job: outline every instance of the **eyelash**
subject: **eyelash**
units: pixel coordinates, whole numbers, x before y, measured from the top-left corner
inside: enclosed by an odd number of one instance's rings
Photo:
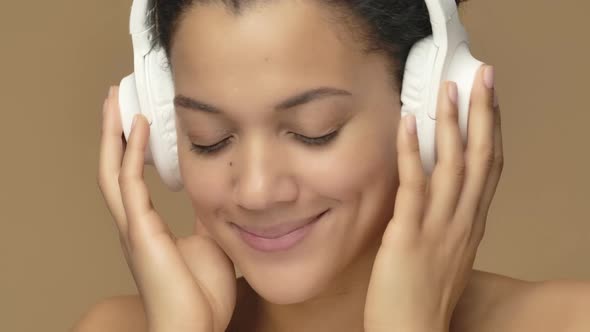
[[[309,146],[321,146],[326,145],[334,139],[338,134],[340,130],[336,130],[326,135],[320,137],[316,137],[312,138],[297,134],[293,133],[301,142]],[[229,138],[227,138],[222,141],[213,145],[208,146],[204,146],[193,144],[191,144],[191,151],[204,155],[213,154],[223,149],[229,142]]]

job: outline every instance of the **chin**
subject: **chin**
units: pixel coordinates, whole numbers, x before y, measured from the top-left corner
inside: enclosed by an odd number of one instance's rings
[[[348,246],[347,250],[341,250],[346,246],[341,239],[345,238],[346,227],[335,227],[337,218],[334,214],[326,214],[314,227],[312,231],[298,244],[288,250],[273,252],[261,252],[250,247],[236,235],[235,231],[225,227],[218,228],[216,233],[218,242],[231,259],[244,278],[256,293],[266,301],[271,303],[284,305],[304,302],[317,296],[327,289],[340,272],[354,251],[348,252],[356,246]]]
[[[356,211],[347,214],[335,209],[324,215],[304,239],[295,246],[283,251],[263,252],[255,249],[246,244],[235,231],[225,223],[218,223],[212,229],[217,242],[231,259],[244,278],[256,293],[267,302],[280,305],[285,305],[305,302],[333,291],[340,291],[334,288],[347,269],[356,264],[371,243],[378,243],[378,228],[365,220],[375,220],[377,215],[369,215],[359,219]]]
[[[297,268],[293,267],[289,268],[276,267],[271,269],[266,269],[258,266],[253,270],[242,270],[245,279],[258,295],[268,302],[275,304],[283,305],[301,303],[314,298],[322,292],[333,278],[330,274],[329,271],[310,267],[312,266]]]

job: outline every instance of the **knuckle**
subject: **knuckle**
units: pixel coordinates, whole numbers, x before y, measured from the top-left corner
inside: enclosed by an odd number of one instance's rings
[[[131,173],[130,175],[128,171],[124,171],[122,170],[119,175],[118,178],[118,182],[121,187],[123,187],[127,185],[131,182],[132,178]]]
[[[461,222],[461,224],[456,227],[455,230],[455,239],[462,243],[467,243],[472,238],[473,232],[472,222],[467,222],[465,223]]]
[[[480,144],[476,149],[475,154],[477,158],[482,165],[487,169],[491,169],[494,165],[496,161],[494,160],[496,159],[494,153],[493,145],[487,144]]]
[[[495,164],[495,159],[492,153],[483,157],[483,164],[485,168],[489,170],[493,169],[493,168]]]
[[[466,174],[466,165],[463,157],[452,162],[450,168],[451,168],[454,175],[460,178],[464,178]]]
[[[400,182],[399,191],[401,192],[408,195],[419,195],[421,196],[425,194],[425,187],[420,181],[414,180],[408,180],[410,181],[405,181],[401,183]]]
[[[447,169],[447,172],[455,176],[460,178],[464,178],[466,174],[466,164],[464,158],[453,158],[443,163],[445,165],[444,168]]]
[[[406,181],[406,189],[411,192],[416,194],[423,195],[426,193],[427,187],[427,182],[424,178],[420,177],[410,179]]]

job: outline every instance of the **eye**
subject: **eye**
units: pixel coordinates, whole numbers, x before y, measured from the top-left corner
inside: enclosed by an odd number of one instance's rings
[[[229,139],[230,137],[227,138],[213,145],[206,146],[198,145],[191,143],[191,151],[193,151],[199,154],[207,155],[208,154],[213,154],[221,150],[228,144],[229,144]]]
[[[319,146],[328,144],[331,141],[338,135],[339,131],[340,130],[336,130],[326,135],[319,137],[314,137],[312,138],[301,135],[294,133],[295,137],[299,140],[305,144],[313,146]]]
[[[314,146],[320,146],[325,145],[332,141],[338,134],[340,130],[336,130],[326,135],[319,137],[309,137],[294,133],[293,134],[297,139],[307,145]],[[229,137],[215,144],[206,146],[191,143],[191,150],[199,154],[204,155],[209,155],[214,154],[222,150],[225,146],[229,144]]]

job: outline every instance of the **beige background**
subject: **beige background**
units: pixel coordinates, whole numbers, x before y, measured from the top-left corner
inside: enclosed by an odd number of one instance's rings
[[[135,287],[120,249],[116,231],[96,186],[100,110],[109,86],[132,71],[131,45],[127,30],[131,0],[90,0],[14,1],[0,0],[0,115],[0,168],[0,331],[66,331],[92,303],[112,295],[135,292]],[[530,280],[559,278],[590,279],[590,205],[589,106],[590,46],[588,40],[590,2],[571,0],[469,0],[461,14],[472,39],[472,51],[476,57],[496,66],[497,81],[502,110],[506,165],[488,221],[488,228],[476,262],[476,268]],[[190,233],[192,211],[182,193],[170,193],[160,182],[151,168],[147,174],[155,204],[179,235]]]

